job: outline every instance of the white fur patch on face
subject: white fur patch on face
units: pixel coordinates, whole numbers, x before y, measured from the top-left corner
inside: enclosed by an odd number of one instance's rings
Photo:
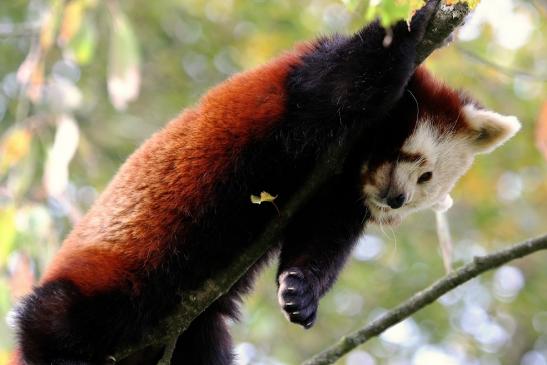
[[[453,204],[449,194],[455,183],[465,172],[469,168],[474,155],[465,136],[447,131],[445,135],[433,122],[424,119],[418,121],[416,128],[402,146],[399,159],[388,165],[391,171],[387,174],[381,169],[374,171],[366,171],[376,177],[384,175],[384,178],[378,178],[368,179],[373,182],[363,188],[372,216],[372,222],[383,224],[397,224],[406,216],[412,212],[429,208],[440,211],[447,210]],[[405,198],[404,204],[397,208],[391,208],[388,203],[388,197],[403,194]]]
[[[504,116],[489,110],[478,109],[473,105],[470,104],[463,107],[462,113],[470,129],[470,140],[477,153],[489,153],[515,135],[521,127],[519,120],[514,116]]]
[[[423,120],[419,120],[416,128],[412,134],[405,142],[401,150],[405,153],[412,154],[420,153],[425,159],[435,158],[435,153],[439,140],[438,132],[434,128],[429,121]]]

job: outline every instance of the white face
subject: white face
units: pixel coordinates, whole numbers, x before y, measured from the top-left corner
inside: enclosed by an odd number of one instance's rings
[[[470,167],[476,154],[490,152],[515,134],[521,126],[516,117],[506,117],[490,111],[479,110],[469,104],[462,109],[463,118],[465,125],[462,132],[455,133],[451,131],[442,132],[434,123],[428,120],[420,120],[411,136],[404,143],[396,161],[388,161],[372,169],[367,166],[363,167],[362,174],[365,175],[363,189],[366,204],[371,212],[372,223],[396,225],[409,213],[428,208],[440,211],[450,208],[452,201],[449,194],[456,182]]]

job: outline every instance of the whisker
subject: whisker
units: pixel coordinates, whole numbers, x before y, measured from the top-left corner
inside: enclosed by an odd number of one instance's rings
[[[391,226],[388,226],[388,227],[392,234],[394,244],[395,248],[395,252],[397,252],[398,243],[397,238],[397,236],[394,230]]]
[[[367,215],[363,216],[363,217],[361,221],[361,222],[362,227],[365,223],[367,219]],[[368,218],[370,218],[369,216]]]
[[[394,229],[391,229],[393,234],[394,234],[394,239],[393,241],[394,245],[394,249],[392,255],[393,256],[395,256],[397,254],[398,250],[398,242],[396,238],[396,236],[393,230]]]
[[[384,229],[384,225],[383,227],[384,221],[384,217],[382,216],[380,216],[378,220],[378,224],[381,231],[385,238],[387,238],[389,240],[390,238],[387,234],[385,230]]]
[[[417,110],[416,113],[416,121],[418,120],[419,116],[419,114],[420,110],[418,101],[414,94],[408,89],[406,91],[410,94],[415,102]],[[416,122],[415,127],[416,129],[417,124]]]

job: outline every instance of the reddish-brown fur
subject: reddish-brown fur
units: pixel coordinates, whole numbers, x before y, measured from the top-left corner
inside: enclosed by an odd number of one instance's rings
[[[286,92],[285,79],[292,66],[300,61],[299,53],[308,49],[300,46],[299,52],[287,54],[253,71],[240,74],[210,91],[201,101],[199,105],[186,111],[153,136],[127,160],[101,197],[68,237],[43,277],[42,284],[59,279],[67,279],[76,284],[85,295],[113,288],[130,281],[137,292],[140,286],[132,273],[136,270],[147,272],[160,264],[173,234],[184,232],[184,222],[193,221],[199,217],[202,207],[211,201],[215,184],[220,182],[228,168],[233,165],[235,156],[254,139],[260,139],[279,121],[285,111]]]
[[[450,131],[456,133],[461,132],[461,129],[466,127],[461,118],[461,109],[465,103],[460,94],[437,79],[422,65],[416,71],[409,84],[409,88],[412,92],[417,100],[420,107],[420,118],[426,118],[432,120],[442,133]],[[435,103],[428,102],[435,99]],[[443,103],[439,103],[440,99]]]

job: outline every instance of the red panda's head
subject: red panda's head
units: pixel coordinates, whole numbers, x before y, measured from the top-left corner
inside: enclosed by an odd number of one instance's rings
[[[468,97],[451,89],[434,79],[422,66],[416,72],[408,86],[405,96],[389,117],[392,123],[401,119],[400,130],[388,131],[392,138],[400,138],[397,149],[388,159],[373,159],[363,167],[363,190],[366,204],[370,211],[372,222],[384,224],[398,224],[403,217],[414,211],[429,208],[437,210],[446,210],[453,204],[449,194],[458,179],[469,169],[476,154],[489,153],[513,136],[521,128],[517,118],[513,116],[505,116],[482,108]]]

